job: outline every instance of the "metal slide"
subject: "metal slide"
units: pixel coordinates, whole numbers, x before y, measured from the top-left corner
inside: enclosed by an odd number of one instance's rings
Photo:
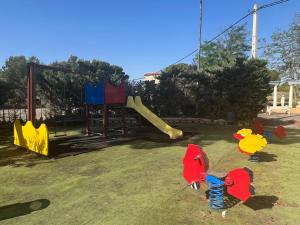
[[[166,123],[155,114],[146,107],[143,104],[141,100],[140,96],[136,96],[134,100],[132,96],[128,96],[127,102],[127,106],[125,107],[131,108],[135,110],[151,123],[160,130],[168,135],[171,139],[175,139],[179,138],[183,136],[183,132],[180,130],[173,128]]]

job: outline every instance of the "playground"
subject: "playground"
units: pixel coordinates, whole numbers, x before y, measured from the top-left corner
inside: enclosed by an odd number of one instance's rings
[[[5,43],[1,49],[0,70],[0,225],[200,225],[297,225],[300,220],[300,150],[300,74],[299,53],[300,19],[299,2],[290,0],[248,1],[157,1],[117,1],[63,2],[45,1],[38,3],[31,1],[6,1],[3,5],[3,34],[0,38],[1,43]]]
[[[0,165],[0,181],[6,185],[1,191],[0,221],[4,224],[44,224],[47,217],[47,223],[56,224],[197,224],[201,221],[206,224],[291,224],[299,218],[299,199],[296,194],[299,183],[298,172],[300,166],[289,162],[299,157],[298,149],[300,132],[298,128],[299,120],[298,115],[274,114],[270,117],[266,113],[258,115],[260,122],[248,125],[254,132],[229,121],[194,118],[161,118],[144,105],[140,96],[126,96],[124,82],[114,86],[104,79],[91,83],[82,84],[81,102],[84,113],[76,120],[67,121],[66,110],[61,114],[59,121],[48,119],[41,121],[36,118],[36,80],[39,75],[33,72],[39,68],[56,71],[61,69],[37,64],[29,64],[27,94],[27,122],[16,119],[13,125],[3,126],[1,132]],[[190,144],[200,145],[205,151],[199,150],[200,155],[189,156],[188,151]],[[273,128],[282,125],[282,136],[278,136]],[[222,189],[215,193],[212,185],[222,185]],[[200,165],[202,173],[196,172]],[[257,220],[253,223],[253,216]]]
[[[300,200],[297,194],[299,184],[299,164],[290,162],[300,157],[298,150],[300,146],[299,141],[300,131],[295,129],[288,129],[289,136],[281,140],[275,140],[264,149],[259,163],[252,163],[246,160],[247,156],[239,153],[232,135],[237,128],[233,126],[186,124],[179,125],[186,135],[183,139],[175,142],[164,136],[157,130],[143,131],[143,135],[132,140],[110,146],[105,146],[83,154],[58,158],[45,159],[23,151],[5,160],[1,159],[0,175],[1,187],[1,199],[0,216],[1,224],[45,224],[45,220],[50,224],[199,224],[199,220],[204,224],[295,224],[299,219],[299,204]],[[233,168],[247,166],[254,171],[254,183],[256,194],[244,204],[229,199],[224,210],[225,214],[223,219],[221,212],[210,210],[205,193],[206,188],[196,191],[189,188],[182,189],[187,185],[182,177],[182,160],[188,143],[196,143],[201,145],[205,150],[210,160],[210,167],[213,173],[220,175]],[[15,147],[11,146],[4,151],[18,152]],[[40,204],[42,209],[35,211],[34,206]],[[1,149],[0,154],[5,150]]]

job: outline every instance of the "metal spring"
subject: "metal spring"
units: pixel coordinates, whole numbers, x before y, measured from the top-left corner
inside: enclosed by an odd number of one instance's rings
[[[217,184],[213,183],[209,183],[210,188],[209,191],[210,208],[213,209],[220,209],[224,208],[224,185]]]
[[[259,154],[256,152],[255,154],[251,155],[249,159],[248,160],[248,161],[253,162],[259,162]]]
[[[268,143],[271,143],[272,141],[272,131],[264,131],[263,135],[264,135],[267,140]]]

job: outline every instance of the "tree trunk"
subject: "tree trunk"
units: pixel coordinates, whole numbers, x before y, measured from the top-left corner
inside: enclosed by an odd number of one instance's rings
[[[5,119],[5,110],[3,106],[2,111],[2,120],[4,123]]]

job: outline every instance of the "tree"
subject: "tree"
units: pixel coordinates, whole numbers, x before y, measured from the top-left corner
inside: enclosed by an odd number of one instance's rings
[[[281,75],[287,76],[292,79],[300,79],[300,13],[298,13],[295,18],[293,22],[286,31],[277,32],[273,33],[272,38],[272,43],[265,48],[265,57],[269,60],[269,64],[271,68],[280,71]]]
[[[97,60],[81,60],[74,56],[70,56],[68,60],[55,62],[49,65],[54,67],[71,70],[76,73],[71,73],[57,72],[50,70],[35,68],[34,72],[36,80],[36,95],[37,99],[36,104],[37,107],[47,107],[51,110],[51,114],[71,114],[74,109],[78,109],[82,106],[83,98],[83,87],[85,83],[91,83],[95,84],[104,78],[114,84],[119,84],[122,80],[126,80],[129,76],[125,74],[125,73],[121,67]],[[11,57],[6,61],[4,66],[0,70],[0,102],[2,106],[4,103],[6,108],[16,109],[25,108],[26,104],[27,76],[28,72],[27,63],[32,62],[39,64],[39,60],[35,57],[31,57],[27,58],[23,56],[18,56],[14,57]],[[16,110],[14,110],[14,116],[16,116]]]
[[[212,72],[220,70],[224,68],[232,66],[237,58],[243,58],[247,57],[249,53],[248,53],[251,48],[247,39],[247,35],[246,24],[240,26],[236,26],[227,33],[224,38],[220,39],[215,42],[205,42],[201,49],[202,55],[201,53],[201,58],[200,65],[202,69],[208,72]],[[198,61],[197,54],[194,60],[194,64]]]
[[[193,66],[186,64],[181,64],[173,65],[163,70],[159,78],[160,82],[158,86],[159,106],[161,114],[166,116],[193,115],[195,112],[195,104],[192,104],[192,99],[190,94],[191,92],[191,85],[190,78],[192,74],[196,72]]]
[[[276,70],[271,70],[273,69],[269,70],[268,71],[268,75],[271,81],[278,81],[280,78],[280,72]]]
[[[152,110],[158,113],[158,114],[160,113],[160,109],[159,104],[160,104],[159,95],[159,91],[158,87],[160,87],[154,83],[156,82],[154,80],[152,81],[145,81],[143,87],[144,90],[142,95],[141,96],[145,105],[146,105]]]
[[[269,83],[270,79],[268,74],[267,63],[266,61],[252,59],[248,60],[241,58],[236,61],[236,64],[230,68],[225,68],[222,72],[218,72],[216,75],[219,81],[218,87],[222,87],[222,96],[224,108],[224,112],[235,112],[238,120],[243,121],[250,121],[257,116],[260,110],[264,108],[267,102],[267,96],[271,93],[271,89]]]
[[[12,108],[24,108],[24,107],[26,103],[26,79],[27,75],[26,64],[26,58],[23,56],[19,56],[17,57],[11,57],[7,60],[6,60],[5,64],[2,68],[1,77],[5,80],[7,84],[7,88],[8,92],[7,93],[8,97],[6,101],[7,105],[8,105]]]
[[[129,76],[125,74],[125,73],[121,67],[115,65],[111,65],[107,62],[96,60],[84,60],[80,59],[76,56],[70,56],[67,61],[53,62],[51,66],[74,71],[75,73],[54,72],[50,70],[44,70],[40,71],[40,78],[39,83],[41,96],[43,96],[44,101],[51,110],[51,114],[57,115],[62,114],[71,114],[73,110],[78,110],[81,106],[83,102],[83,88],[84,84],[89,83],[96,85],[99,81],[104,79],[113,84],[118,85],[124,80],[128,79]]]
[[[3,81],[5,80],[0,80],[0,106],[4,105],[5,101],[6,103],[7,98],[7,94],[9,91],[8,85],[7,82]],[[0,73],[1,75],[1,71]]]
[[[140,81],[130,81],[126,82],[126,95],[129,96],[142,96],[144,92],[144,82]]]

